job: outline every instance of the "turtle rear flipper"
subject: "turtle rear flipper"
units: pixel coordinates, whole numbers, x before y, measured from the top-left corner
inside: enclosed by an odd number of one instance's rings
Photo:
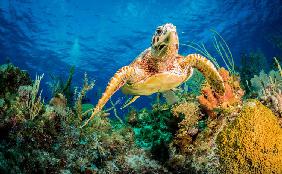
[[[222,78],[213,64],[206,58],[205,57],[198,54],[191,54],[185,57],[184,56],[184,61],[180,63],[181,67],[184,68],[187,66],[190,66],[199,70],[205,77],[207,81],[216,92],[221,95],[224,94],[225,90],[224,83]]]

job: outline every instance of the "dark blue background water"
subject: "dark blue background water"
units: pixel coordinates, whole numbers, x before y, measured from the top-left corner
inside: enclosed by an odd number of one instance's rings
[[[96,104],[98,88],[104,89],[107,82],[116,70],[123,66],[128,64],[141,52],[150,45],[152,34],[157,26],[169,22],[177,26],[181,44],[189,41],[200,41],[206,43],[210,43],[211,34],[210,29],[215,29],[223,36],[231,48],[236,62],[239,63],[241,53],[250,50],[261,50],[270,59],[280,53],[268,40],[269,34],[282,32],[282,0],[250,0],[244,1],[232,0],[228,1],[218,0],[189,0],[183,1],[161,0],[137,1],[133,0],[123,1],[105,0],[101,1],[91,0],[0,0],[0,63],[4,63],[7,56],[13,63],[30,72],[33,78],[37,74],[46,73],[42,86],[45,96],[48,96],[47,82],[50,74],[67,76],[71,64],[77,66],[74,78],[74,85],[81,85],[84,72],[88,73],[91,78],[96,80],[96,86],[90,93],[91,100]],[[187,54],[194,51],[185,47],[180,47],[180,54]],[[146,101],[139,98],[139,102]],[[118,93],[115,98],[121,95]]]

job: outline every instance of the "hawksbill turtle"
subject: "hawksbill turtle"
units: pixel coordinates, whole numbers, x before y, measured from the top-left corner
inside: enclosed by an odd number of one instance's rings
[[[206,58],[198,54],[191,54],[184,56],[178,54],[179,46],[178,34],[174,25],[170,23],[168,23],[161,26],[157,27],[152,39],[151,46],[144,51],[130,64],[119,69],[110,80],[105,91],[93,111],[91,117],[82,125],[84,126],[100,111],[114,93],[120,88],[124,94],[129,94],[134,96],[132,99],[131,103],[136,100],[139,96],[148,95],[159,92],[166,92],[180,85],[191,77],[193,72],[193,68],[198,69],[205,77],[207,81],[216,92],[223,95],[225,90],[223,80],[214,65]]]

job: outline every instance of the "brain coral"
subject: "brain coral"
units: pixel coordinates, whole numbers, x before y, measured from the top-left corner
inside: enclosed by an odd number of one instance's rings
[[[271,110],[266,107],[256,100],[253,100],[246,103],[242,111],[237,118],[221,131],[217,137],[218,152],[220,160],[221,168],[223,173],[277,173],[282,174],[282,130],[278,123],[277,117],[275,117]]]

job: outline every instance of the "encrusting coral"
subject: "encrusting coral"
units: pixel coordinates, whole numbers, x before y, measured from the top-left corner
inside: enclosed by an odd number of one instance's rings
[[[247,102],[244,106],[243,109],[237,118],[221,131],[217,137],[217,150],[220,160],[220,171],[224,173],[240,173],[244,174],[253,173],[282,173],[282,128],[279,126],[278,121],[274,114],[266,107],[256,100]]]
[[[202,94],[198,99],[200,105],[211,118],[216,118],[217,114],[216,109],[227,109],[231,107],[233,105],[239,105],[242,101],[242,96],[244,95],[244,91],[241,89],[239,80],[238,78],[234,76],[230,76],[228,71],[223,68],[218,69],[219,73],[223,79],[225,88],[225,93],[222,95],[220,95],[207,84],[207,85],[202,88]]]

